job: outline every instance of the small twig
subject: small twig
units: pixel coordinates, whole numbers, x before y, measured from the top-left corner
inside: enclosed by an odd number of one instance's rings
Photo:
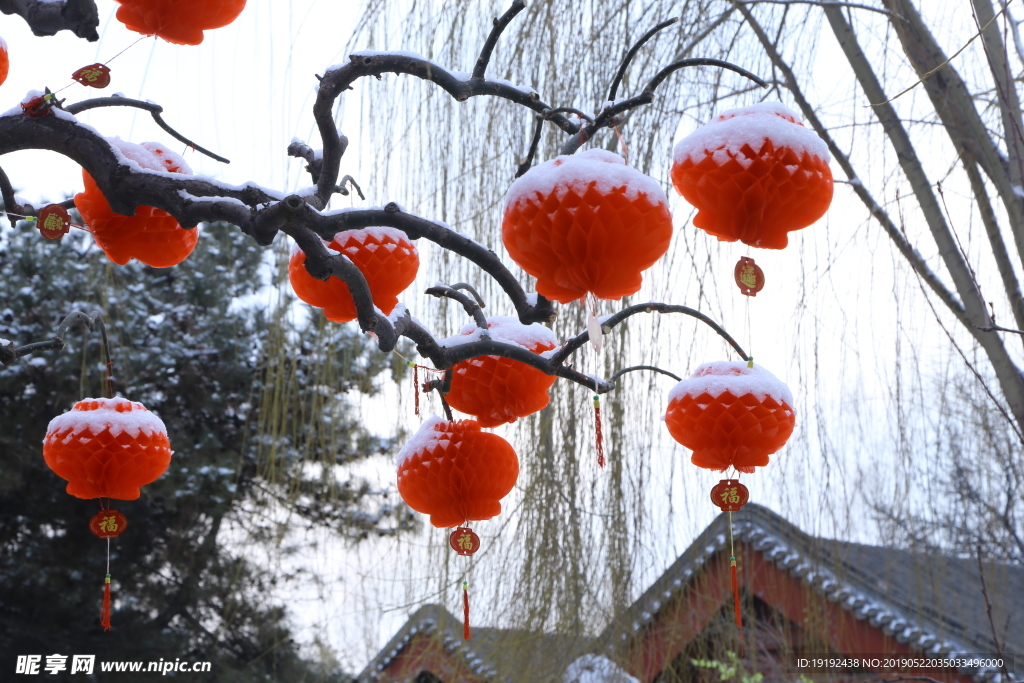
[[[609,378],[610,383],[615,383],[619,377],[629,372],[641,370],[647,370],[656,372],[670,377],[677,381],[682,381],[682,378],[668,371],[659,368],[655,366],[645,365],[637,365],[620,370]]]
[[[656,74],[640,94],[613,104],[605,108],[593,122],[576,133],[570,134],[560,153],[565,154],[572,154],[591,138],[597,130],[612,125],[618,115],[654,101],[655,89],[675,71],[694,66],[714,66],[736,72],[753,81],[763,88],[768,87],[768,83],[749,71],[727,61],[709,58],[684,58],[671,63]]]
[[[481,331],[481,338],[489,339],[488,324],[479,304],[468,296],[452,288],[442,285],[436,285],[425,290],[426,294],[440,298],[449,298],[456,301],[461,304],[468,314],[473,317],[478,327]]]
[[[875,107],[890,103],[912,90],[922,83],[948,64],[960,54],[976,39],[983,34],[994,21],[1008,9],[1004,6],[999,12],[995,13],[993,17],[958,50],[952,55],[944,61],[926,73],[917,81],[905,89],[889,99],[876,103],[869,103],[866,107]]]
[[[531,142],[528,153],[524,161],[520,163],[514,177],[519,178],[529,170],[532,165],[533,161],[538,149],[545,118],[541,115],[535,116],[535,123]]]
[[[1005,658],[997,635],[992,613],[992,606],[987,592],[987,588],[982,559],[982,549],[980,543],[976,548],[979,571],[979,575],[981,583],[981,589],[985,604],[993,641],[997,654],[1001,663],[1001,670],[1004,676],[1010,678],[1009,672],[1005,662]]]
[[[365,197],[359,185],[351,175],[345,175],[338,184],[338,192],[344,196],[348,196],[350,193],[344,186],[347,184],[351,185],[361,199],[365,201]]]
[[[785,5],[798,4],[804,4],[821,7],[835,6],[856,9],[861,9],[878,13],[906,21],[905,17],[884,9],[869,6],[863,4],[833,0],[732,0],[735,2],[741,2],[748,5],[759,4],[781,4]]]
[[[464,282],[460,282],[450,286],[452,289],[459,290],[466,290],[475,298],[480,308],[486,308],[486,305],[481,295],[478,293],[476,289],[469,284]]]
[[[116,96],[86,100],[64,107],[65,111],[73,115],[95,108],[117,106],[127,106],[142,109],[150,112],[154,120],[160,127],[174,138],[198,152],[223,163],[230,163],[229,160],[198,145],[179,133],[167,124],[162,118],[163,107],[155,103]]]
[[[628,50],[612,82],[607,99],[609,102],[614,101],[618,88],[632,59],[642,46],[652,38],[655,34],[679,21],[679,18],[674,18],[660,23],[646,33]]]
[[[474,80],[482,80],[484,76],[493,51],[501,34],[515,16],[526,7],[524,0],[514,0],[509,9],[499,18],[494,18],[492,29],[482,48],[471,77]]]
[[[425,393],[431,391],[436,391],[440,394],[447,395],[450,391],[453,374],[454,374],[451,367],[444,372],[443,376],[439,379],[430,380],[423,383],[423,390]]]
[[[1014,329],[1006,328],[994,324],[989,326],[972,326],[976,329],[987,332],[998,331],[1017,334],[1024,335],[1024,331]]]
[[[749,360],[749,356],[727,332],[717,323],[699,311],[685,306],[649,302],[649,303],[633,305],[609,317],[601,323],[602,328],[611,329],[633,315],[646,312],[671,313],[682,313],[698,319],[712,328],[736,350],[743,360]],[[585,331],[568,341],[549,358],[554,362],[560,363],[589,340],[589,332]]]
[[[564,107],[560,107],[547,110],[543,115],[546,120],[557,114],[564,113],[572,113],[579,117],[592,123],[594,121],[594,117],[576,108],[566,106]]]
[[[4,210],[7,214],[12,227],[16,227],[18,221],[20,216],[28,215],[26,207],[19,204],[16,200],[13,187],[8,177],[2,168],[0,168],[0,194],[2,197],[4,205]]]
[[[438,393],[446,417],[449,422],[455,422],[453,414],[451,409],[443,394]]]

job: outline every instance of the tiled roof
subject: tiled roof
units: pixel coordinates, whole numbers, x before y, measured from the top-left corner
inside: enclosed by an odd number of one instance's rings
[[[965,559],[821,539],[810,536],[767,508],[749,503],[733,515],[735,541],[747,544],[782,569],[823,594],[826,598],[917,651],[938,655],[981,654],[995,656],[976,560]],[[622,617],[612,622],[599,639],[609,651],[640,632],[710,558],[726,549],[728,529],[727,515],[722,513]],[[1024,654],[1024,569],[993,564],[986,566],[986,584],[1004,653]],[[1001,683],[1002,676],[997,669],[963,670],[984,683]],[[1016,662],[1019,671],[1023,662]]]
[[[980,654],[995,655],[976,560],[842,542],[812,537],[768,509],[750,502],[733,515],[734,539],[762,553],[763,557],[849,612],[917,651],[937,655]],[[461,623],[441,606],[429,605],[419,609],[360,675],[359,681],[373,682],[419,633],[429,634],[480,678],[497,681],[498,671],[544,671],[528,680],[558,682],[569,663],[586,652],[616,652],[621,644],[641,634],[663,607],[667,606],[711,558],[724,551],[728,542],[728,517],[722,513],[643,595],[595,640],[552,634],[535,634],[517,630],[474,628],[472,641],[463,641]],[[1003,652],[1024,660],[1024,569],[1000,564],[986,565],[986,585]],[[1007,683],[997,669],[964,670],[981,683]],[[1017,661],[1011,677],[1019,679],[1024,661]]]
[[[460,660],[475,674],[487,680],[505,680],[498,672],[516,671],[517,678],[509,680],[560,681],[562,671],[579,655],[592,650],[593,639],[548,633],[533,633],[522,630],[473,627],[471,641],[462,640],[462,623],[440,605],[427,605],[417,610],[399,631],[361,673],[358,680],[363,683],[379,680],[381,674],[405,648],[417,634],[425,634],[437,639],[443,648],[454,657]]]

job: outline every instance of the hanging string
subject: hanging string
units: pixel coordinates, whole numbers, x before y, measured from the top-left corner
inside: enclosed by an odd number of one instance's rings
[[[623,156],[627,166],[629,165],[629,151],[623,136],[622,136],[616,123],[613,127],[613,129],[618,139],[619,144],[623,152],[622,156]]]
[[[97,62],[102,65],[106,66],[115,59],[134,46],[143,40],[156,36],[145,35],[138,38],[138,39],[104,62]],[[53,92],[54,95],[76,84],[77,80],[72,82]]]
[[[739,631],[740,657],[744,656],[744,645],[742,616],[739,589],[737,563],[735,555],[732,519],[732,512],[728,511],[728,516],[730,551],[730,563],[731,579],[733,592],[735,621]]]
[[[600,402],[600,397],[596,393],[593,397],[595,424],[596,447],[599,467],[604,468],[606,463],[603,442],[603,435]]]
[[[463,605],[464,627],[464,640],[471,640],[470,621],[470,610],[468,592],[468,581],[464,579],[462,583],[463,591]]]
[[[38,218],[35,216],[25,216],[8,212],[4,212],[6,215],[30,222],[37,222]],[[68,226],[88,232],[93,233],[86,224],[80,224],[72,222]]]

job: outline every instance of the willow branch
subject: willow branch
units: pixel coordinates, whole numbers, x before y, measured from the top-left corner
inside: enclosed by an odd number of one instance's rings
[[[504,30],[515,16],[526,7],[524,0],[514,0],[509,9],[499,18],[494,19],[492,29],[482,48],[472,74],[472,79],[478,81],[483,80],[490,58],[500,36]]]

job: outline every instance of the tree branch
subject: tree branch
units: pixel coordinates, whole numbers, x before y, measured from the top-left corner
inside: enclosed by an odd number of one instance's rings
[[[97,31],[99,21],[97,8],[93,0],[0,0],[0,12],[7,14],[18,14],[24,19],[36,36],[51,36],[62,30],[72,31],[75,35],[91,42],[97,41],[99,37]]]
[[[425,290],[426,294],[440,298],[449,298],[461,304],[465,310],[474,320],[477,326],[481,331],[481,336],[489,339],[488,324],[481,308],[479,304],[468,296],[452,288],[441,285],[436,285]]]
[[[131,99],[118,96],[112,96],[87,100],[64,107],[64,111],[73,115],[95,108],[117,106],[124,106],[142,109],[150,112],[155,122],[165,131],[173,137],[196,151],[223,163],[230,163],[230,161],[196,144],[176,131],[165,122],[161,116],[163,107],[155,103]]]
[[[492,29],[482,48],[472,74],[472,80],[481,81],[484,77],[491,55],[501,34],[515,16],[521,12],[526,6],[524,0],[514,0],[509,9],[499,18],[494,19]]]
[[[593,122],[570,136],[564,144],[560,152],[562,154],[572,154],[591,138],[601,128],[614,125],[617,116],[638,107],[651,103],[654,99],[656,88],[675,71],[692,66],[715,66],[736,72],[752,80],[763,88],[767,87],[767,83],[755,75],[739,66],[723,60],[707,58],[683,58],[665,67],[653,78],[639,95],[610,105],[605,107]]]
[[[610,86],[607,101],[613,102],[619,86],[631,61],[640,48],[655,35],[662,30],[678,22],[679,18],[672,18],[657,25],[644,34],[627,52]]]

